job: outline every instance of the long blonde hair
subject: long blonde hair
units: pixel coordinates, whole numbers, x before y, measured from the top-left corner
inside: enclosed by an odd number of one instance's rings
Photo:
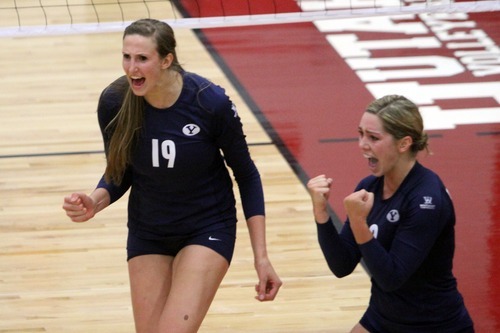
[[[117,114],[105,129],[112,133],[107,153],[107,166],[104,174],[106,182],[112,182],[117,185],[121,185],[125,171],[131,160],[131,155],[141,131],[144,114],[144,98],[141,96],[136,96],[128,86],[121,108]],[[178,61],[175,49],[176,47],[176,42],[173,29],[167,24],[158,20],[152,19],[142,19],[132,23],[124,31],[123,38],[129,35],[138,35],[152,38],[156,44],[156,49],[160,57],[163,58],[169,54],[173,54],[173,60],[169,69],[181,72],[184,70]]]

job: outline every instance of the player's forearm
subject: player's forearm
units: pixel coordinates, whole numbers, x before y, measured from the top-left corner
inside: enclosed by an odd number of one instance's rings
[[[357,244],[363,244],[369,242],[373,237],[373,235],[368,227],[368,226],[365,219],[362,219],[358,218],[356,219],[350,219],[351,224],[351,228]]]
[[[247,224],[250,236],[251,243],[255,261],[258,261],[262,259],[267,259],[268,253],[267,255],[266,234],[265,217],[262,215],[251,216],[247,221]]]
[[[328,212],[326,208],[322,206],[313,205],[313,213],[315,221],[319,224],[323,224],[329,221],[330,217]]]
[[[107,207],[110,203],[110,197],[109,193],[106,189],[102,188],[96,188],[92,193],[90,196],[93,199],[94,203],[94,207],[95,213],[97,213],[101,211]]]

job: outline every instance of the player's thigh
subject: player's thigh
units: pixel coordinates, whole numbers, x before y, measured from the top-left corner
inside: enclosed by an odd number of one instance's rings
[[[196,332],[201,324],[229,267],[229,263],[222,255],[207,247],[200,245],[189,245],[182,249],[174,259],[172,282],[170,292],[164,312],[161,319],[160,328],[161,331],[175,332]]]
[[[170,291],[172,271],[173,257],[162,255],[142,255],[131,258],[128,262],[129,275],[133,310],[136,327],[137,332],[147,332],[154,331],[155,327],[152,327],[159,322],[162,313]]]

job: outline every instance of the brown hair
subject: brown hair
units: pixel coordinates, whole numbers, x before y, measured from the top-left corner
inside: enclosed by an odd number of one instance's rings
[[[112,182],[118,185],[121,184],[127,166],[130,162],[131,154],[141,130],[142,126],[144,110],[144,97],[134,95],[129,86],[126,91],[122,105],[119,111],[115,117],[109,124],[106,129],[112,132],[107,157],[107,164],[104,176],[107,183]],[[173,29],[167,24],[161,21],[153,19],[142,19],[134,22],[126,28],[123,35],[123,39],[129,35],[138,35],[152,38],[156,44],[156,49],[160,57],[163,58],[169,54],[173,54],[173,60],[169,69],[179,72],[184,71],[176,56],[176,42]]]
[[[415,104],[403,96],[397,95],[387,95],[374,101],[366,107],[366,112],[377,115],[381,120],[383,124],[384,130],[393,136],[397,140],[401,139],[407,136],[411,137],[413,142],[410,149],[413,155],[425,149],[429,152],[428,145],[428,136],[424,131],[422,118],[418,108]]]

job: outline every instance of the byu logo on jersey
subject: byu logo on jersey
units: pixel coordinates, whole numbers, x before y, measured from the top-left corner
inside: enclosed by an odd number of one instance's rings
[[[182,130],[183,134],[187,136],[193,136],[199,133],[200,132],[200,128],[198,125],[194,124],[188,124],[184,126]]]
[[[394,209],[393,208],[386,216],[387,220],[392,223],[398,222],[400,218],[400,216],[398,210]]]

